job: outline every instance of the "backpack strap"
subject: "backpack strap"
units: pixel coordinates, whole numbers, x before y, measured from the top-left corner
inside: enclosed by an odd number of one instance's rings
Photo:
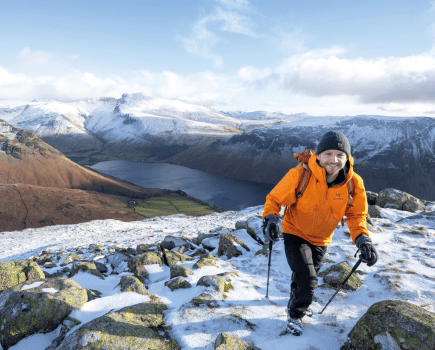
[[[308,166],[308,162],[311,156],[311,155],[315,154],[315,152],[311,150],[304,150],[303,152],[299,153],[293,153],[294,158],[299,161],[299,165],[297,166],[301,166],[303,167],[302,174],[299,181],[298,185],[295,191],[296,199],[296,200],[302,196],[307,187],[311,177],[312,172],[311,171]]]
[[[353,201],[353,195],[352,197],[353,191],[353,176],[348,182],[348,190],[349,196],[348,203],[348,207],[353,207],[352,203]],[[344,226],[344,216],[341,221],[342,227]]]

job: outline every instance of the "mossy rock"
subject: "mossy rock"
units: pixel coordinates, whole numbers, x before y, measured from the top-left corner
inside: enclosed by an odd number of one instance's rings
[[[219,307],[219,305],[215,298],[211,295],[207,293],[203,293],[201,294],[193,299],[192,299],[191,303],[195,306],[199,306],[204,305],[210,308],[215,308]]]
[[[101,298],[102,293],[96,290],[92,289],[86,289],[88,298],[88,301],[90,301]]]
[[[80,256],[76,254],[72,253],[70,253],[61,265],[61,266],[65,266],[73,262],[78,261],[84,261],[84,259]]]
[[[134,292],[143,295],[150,295],[149,291],[145,288],[142,282],[137,278],[133,276],[122,276],[120,282],[121,292]]]
[[[70,276],[71,277],[77,274],[79,271],[88,272],[102,279],[104,279],[104,277],[102,273],[98,271],[95,264],[89,262],[83,261],[75,261],[71,269]]]
[[[220,333],[216,339],[215,342],[215,349],[218,350],[261,350],[261,349],[249,343],[231,335],[226,333]]]
[[[75,350],[90,349],[94,350],[113,349],[124,349],[137,350],[142,349],[157,350],[179,350],[180,348],[176,341],[170,338],[163,320],[163,311],[167,310],[166,304],[156,301],[151,301],[123,308],[121,310],[104,315],[85,324],[73,333],[67,336],[56,350]]]
[[[200,260],[201,259],[214,259],[214,256],[207,252],[198,256]]]
[[[0,303],[1,307],[0,318],[0,343],[2,347],[6,349],[17,343],[26,336],[37,333],[47,333],[52,331],[58,327],[65,318],[70,314],[73,309],[80,309],[87,300],[88,302],[87,291],[71,279],[65,278],[54,278],[50,279],[37,281],[41,283],[34,287],[29,289],[21,290],[24,286],[34,284],[35,281],[22,283],[11,288],[5,291],[0,294]]]
[[[197,285],[199,286],[203,286],[214,289],[216,291],[221,294],[225,293],[224,292],[226,282],[227,282],[225,278],[220,276],[203,276],[198,280]]]
[[[179,262],[183,262],[193,260],[193,258],[189,256],[173,251],[171,251],[165,250],[164,253],[167,265],[171,267]]]
[[[351,271],[352,269],[346,261],[345,261],[338,264],[334,265],[319,273],[319,277],[323,277],[324,281],[333,287],[338,288]],[[363,283],[361,279],[354,273],[347,281],[342,288],[348,290],[356,291],[360,287],[361,287]]]
[[[45,275],[36,262],[20,260],[21,261],[10,261],[0,262],[0,292],[7,289],[24,282],[44,279]]]
[[[349,340],[343,345],[342,350],[370,350],[393,349],[422,350],[435,349],[435,314],[413,304],[397,300],[385,300],[372,305],[356,324],[349,334]]]
[[[199,261],[194,264],[192,268],[194,269],[198,269],[207,266],[217,267],[217,266],[213,261],[213,259],[200,259]]]
[[[189,275],[193,275],[193,271],[187,267],[186,267],[182,265],[175,265],[170,267],[170,277],[171,279],[177,277],[188,277]]]
[[[159,266],[163,266],[163,252],[159,251],[149,251],[144,253],[138,257],[130,259],[128,263],[128,266],[130,270],[138,279],[144,283],[148,280],[149,276],[148,272],[144,266],[149,265],[158,264]]]
[[[191,284],[183,278],[182,277],[178,277],[174,279],[172,279],[169,281],[165,282],[165,286],[166,286],[173,291],[178,289],[182,289],[191,288]]]
[[[226,255],[228,259],[239,256],[243,254],[243,250],[239,248],[242,247],[246,251],[251,251],[244,242],[240,241],[236,235],[231,232],[220,235],[218,251],[218,256]]]

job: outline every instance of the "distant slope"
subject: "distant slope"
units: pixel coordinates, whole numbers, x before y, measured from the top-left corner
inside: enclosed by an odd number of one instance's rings
[[[208,214],[216,210],[194,200],[168,190],[152,189],[145,189],[126,182],[110,178],[75,164],[61,153],[35,136],[32,132],[12,126],[0,119],[0,231],[12,230],[58,224],[72,224],[86,221],[112,218],[125,221],[140,220],[151,216],[179,213],[188,213],[194,215]],[[177,201],[177,205],[170,204]]]

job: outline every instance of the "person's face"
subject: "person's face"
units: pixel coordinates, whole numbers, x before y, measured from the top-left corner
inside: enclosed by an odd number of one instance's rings
[[[344,152],[337,150],[327,150],[316,156],[319,161],[320,166],[326,170],[327,174],[332,175],[336,175],[345,165],[347,160],[347,156]]]

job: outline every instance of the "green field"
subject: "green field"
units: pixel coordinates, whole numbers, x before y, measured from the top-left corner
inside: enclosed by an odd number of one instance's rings
[[[147,218],[158,216],[163,216],[176,214],[180,213],[193,216],[198,216],[210,214],[217,211],[215,209],[209,206],[201,204],[188,198],[175,193],[170,193],[165,195],[156,197],[152,197],[142,200],[135,200],[136,204],[129,207],[128,203],[129,199],[125,199],[125,207],[108,207],[108,209],[120,211],[131,211]]]

